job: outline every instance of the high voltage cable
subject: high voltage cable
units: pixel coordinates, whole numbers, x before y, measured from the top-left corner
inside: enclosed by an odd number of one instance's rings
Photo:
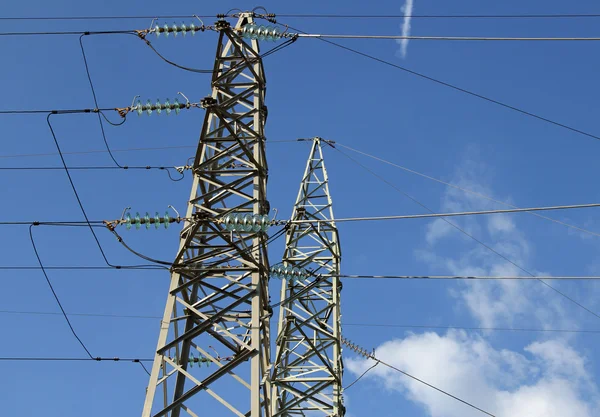
[[[477,98],[539,120],[565,129],[600,141],[600,136],[592,134],[587,132],[533,113],[514,106],[455,85],[429,76],[388,61],[360,51],[323,38],[315,38],[321,41],[355,54],[359,55],[413,75]],[[286,26],[295,31],[306,34],[307,33],[288,25],[279,25]]]
[[[500,204],[516,209],[520,209],[518,206],[499,200],[493,198],[484,194],[474,191],[459,186],[422,173],[392,162],[345,145],[339,142],[335,142],[335,146],[340,146],[352,151],[387,164],[419,176],[482,198]],[[595,236],[600,236],[600,233],[594,232],[584,228],[577,226],[530,211],[528,213],[537,217]],[[196,146],[180,145],[182,146],[153,147],[145,148],[112,149],[112,152],[147,151],[188,148],[196,148]],[[57,156],[59,153],[43,153],[39,154],[28,154],[0,155],[0,158],[25,157],[50,156]],[[106,153],[106,150],[92,150],[88,151],[62,152],[64,155],[69,154],[81,154]],[[267,143],[287,143],[298,142],[298,140],[280,140],[276,141],[270,141]],[[5,169],[14,169],[12,168],[0,168],[0,170]],[[141,167],[136,169],[143,169]]]
[[[372,360],[398,372],[412,379],[437,391],[462,403],[472,408],[492,417],[497,417],[492,414],[478,407],[473,404],[427,382],[400,369],[377,358],[374,353],[370,353],[343,337],[341,337],[341,342],[357,353],[367,359]]]
[[[600,203],[594,203],[592,204],[556,206],[541,207],[523,208],[477,211],[438,213],[403,215],[375,216],[371,217],[358,217],[334,219],[335,222],[379,221],[388,220],[414,219],[463,216],[485,215],[496,214],[513,213],[558,210],[575,209],[600,207]],[[306,220],[292,220],[288,222],[294,224],[326,223],[330,223],[332,220],[314,219]]]
[[[339,34],[312,34],[306,33],[298,35],[301,38],[328,39],[359,39],[382,40],[412,40],[416,41],[420,40],[439,41],[524,41],[528,42],[543,41],[600,41],[600,37],[495,37],[473,36],[422,36],[386,35],[361,35]]]
[[[55,290],[47,274],[39,254],[34,240],[32,231],[33,225],[29,225],[29,234],[32,246],[40,267],[48,285],[61,311],[63,316],[69,327],[73,335],[85,351],[90,358],[94,357],[81,339],[77,334],[69,319]]]
[[[0,21],[20,21],[24,20],[41,21],[65,21],[88,20],[140,20],[163,19],[181,19],[197,17],[204,18],[218,18],[223,15],[191,15],[163,15],[129,16],[48,16],[44,17],[24,16],[0,17]],[[462,15],[412,15],[411,18],[416,19],[565,19],[596,18],[600,17],[600,14],[514,14],[494,15],[472,14],[464,14]],[[276,14],[277,17],[294,18],[341,19],[395,19],[404,18],[406,15],[388,14]]]
[[[476,15],[411,15],[411,18],[422,18],[426,19],[430,18],[451,19],[492,19],[496,18],[505,19],[513,19],[560,18],[596,18],[600,17],[600,14],[530,14],[494,15]],[[372,15],[362,15],[358,14],[354,15],[332,14],[277,14],[277,17],[302,18],[352,18],[375,19],[404,18],[406,17],[404,14],[400,15],[382,14]]]
[[[79,37],[79,42],[87,78],[89,83],[93,98],[95,107],[98,108],[99,106],[95,90],[91,76],[89,67],[83,43],[83,37],[87,35],[84,34]],[[98,119],[103,140],[107,151],[110,157],[116,166],[122,168],[122,167],[116,160],[112,153],[108,143],[102,119],[98,113]]]
[[[443,217],[440,217],[440,219],[458,231],[471,239],[480,245],[512,265],[538,281],[555,292],[587,312],[600,319],[600,315],[577,301],[563,292],[554,287],[543,280],[535,277],[535,275],[529,271],[474,236],[459,226]],[[335,150],[343,155],[368,172],[420,206],[430,213],[434,213],[434,211],[405,192],[400,189],[395,185],[358,161],[345,153],[338,148],[333,147]]]
[[[45,266],[45,270],[137,270],[135,269],[150,271],[159,271],[164,272],[166,268],[156,265],[116,265],[112,266]],[[0,266],[0,270],[39,270],[42,269],[38,266]]]
[[[342,34],[315,34],[303,32],[297,36],[301,38],[328,39],[360,39],[383,40],[410,40],[417,41],[421,40],[436,41],[519,41],[532,42],[541,41],[545,42],[558,41],[582,41],[586,42],[593,41],[600,41],[600,37],[497,37],[475,36],[418,36],[410,35],[406,36],[402,35],[364,35]],[[123,30],[121,31],[100,31],[96,32],[84,31],[65,31],[15,32],[0,32],[0,36],[40,36],[63,35],[78,35],[82,36],[91,35],[122,34],[127,34],[139,37],[134,30]],[[182,69],[202,73],[211,73],[215,70],[210,69],[196,70],[181,66],[168,60],[163,56],[144,38],[150,48],[165,61]]]
[[[600,280],[600,276],[492,276],[468,276],[446,275],[367,275],[361,274],[357,275],[341,274],[338,277],[354,279],[394,279],[417,280]]]
[[[384,159],[350,147],[336,141],[336,146],[340,146],[344,148],[392,166],[408,172],[436,182],[482,198],[493,202],[517,209],[518,207],[512,204],[499,200],[493,198],[484,194],[456,185],[422,173]],[[532,215],[576,230],[596,236],[600,236],[600,234],[574,225],[569,224],[559,220],[544,216],[534,212],[528,212]]]
[[[97,362],[124,362],[139,363],[145,372],[150,376],[150,373],[143,363],[153,361],[153,359],[141,359],[123,358],[115,357],[111,358],[95,357],[87,358],[43,357],[0,357],[0,361],[7,362],[11,361],[22,362],[88,362],[92,361]]]
[[[151,151],[159,150],[178,149],[197,149],[197,146],[191,145],[177,145],[175,146],[151,147],[136,148],[110,149],[113,152]],[[38,153],[36,154],[22,154],[0,155],[0,159],[9,158],[34,157],[51,156],[58,156],[58,153]],[[107,150],[91,150],[87,151],[81,151],[63,152],[63,155],[92,154],[99,153],[107,153]],[[266,144],[279,143],[295,143],[299,141],[295,140],[267,140]]]
[[[560,329],[530,328],[509,328],[487,327],[450,326],[428,325],[411,325],[393,324],[371,323],[344,323],[344,326],[361,327],[369,327],[374,328],[378,327],[389,328],[406,328],[427,329],[450,330],[490,331],[519,332],[537,332],[560,333],[570,333],[593,334],[600,334],[600,330]]]
[[[370,327],[375,328],[379,327],[388,328],[404,328],[427,329],[450,330],[489,331],[520,332],[537,332],[562,333],[600,334],[600,330],[572,329],[557,329],[535,328],[511,328],[483,327],[430,325],[417,325],[385,323],[343,323],[343,326],[358,327]],[[161,320],[163,316],[139,315],[99,314],[98,313],[66,313],[70,316],[77,317],[92,317],[105,318],[128,319]],[[5,310],[0,310],[0,314],[61,316],[62,313],[53,312],[31,311]]]
[[[0,361],[94,361],[98,362],[102,361],[123,362],[146,362],[153,361],[153,359],[142,359],[126,358],[112,357],[114,358],[106,357],[95,357],[85,358],[47,357],[0,357]]]
[[[600,207],[600,203],[593,203],[591,204],[572,205],[537,207],[509,209],[474,211],[460,212],[436,213],[424,214],[402,215],[377,216],[369,217],[357,217],[333,219],[336,222],[376,221],[392,220],[415,219],[466,216],[484,215],[514,213],[542,211],[557,210],[568,210]],[[316,223],[331,222],[331,220],[313,219],[307,220],[293,220],[289,221],[285,220],[277,221],[283,224],[309,224]],[[19,224],[24,225],[36,223],[38,224],[41,222],[0,222],[0,225],[15,225]],[[56,225],[65,224],[76,224],[81,222],[64,222],[46,222],[46,224],[52,224]],[[22,168],[25,169],[63,169],[55,167],[53,168]],[[104,223],[101,221],[86,222],[85,224],[91,223],[98,224]],[[103,167],[101,168],[121,169],[117,167]],[[94,169],[94,167],[79,167],[83,169],[87,168]]]

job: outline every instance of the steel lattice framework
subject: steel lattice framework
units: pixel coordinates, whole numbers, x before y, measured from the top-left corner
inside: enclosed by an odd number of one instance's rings
[[[246,41],[239,36],[237,30],[253,20],[252,13],[242,13],[234,30],[225,20],[216,23],[219,39],[212,81],[212,95],[201,101],[206,113],[193,168],[193,184],[186,217],[195,219],[186,223],[181,233],[180,248],[172,269],[171,282],[142,416],[204,416],[209,409],[212,415],[231,414],[243,417],[270,416],[270,347],[269,322],[272,311],[268,304],[268,266],[266,236],[263,231],[228,231],[223,222],[224,216],[233,213],[260,215],[269,214],[269,205],[266,199],[267,167],[265,158],[264,127],[266,117],[265,96],[265,79],[257,40]]]
[[[327,175],[321,147],[325,140],[314,138],[310,154],[287,234],[283,265],[306,269],[309,273],[308,277],[294,280],[288,279],[283,281],[281,296],[282,300],[278,326],[277,345],[272,379],[273,389],[272,403],[273,417],[313,414],[341,417],[345,414],[342,398],[342,381],[343,365],[341,355],[340,297],[341,285],[339,277],[341,254],[337,230],[334,219]],[[324,222],[312,223],[293,223],[299,220],[329,220]]]

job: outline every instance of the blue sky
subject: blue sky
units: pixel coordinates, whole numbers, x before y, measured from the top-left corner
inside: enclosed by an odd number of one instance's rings
[[[598,141],[552,126],[312,40],[303,40],[266,59],[269,141],[286,140],[317,135],[387,159],[401,165],[522,207],[596,202]],[[599,329],[598,319],[536,282],[490,282],[346,280],[343,293],[343,332],[350,340],[375,351],[386,360],[499,416],[597,416],[599,361],[596,334],[452,331],[360,326],[355,324],[383,324],[487,327]],[[405,56],[397,42],[348,40],[344,44],[423,73],[585,130],[597,133],[597,43],[489,43],[409,42]],[[138,365],[122,363],[59,363],[1,362],[6,381],[0,399],[6,414],[22,416],[140,415],[148,377]],[[518,270],[438,221],[410,221],[340,224],[344,274],[518,274]],[[76,36],[2,37],[1,109],[50,109],[94,107]],[[453,220],[488,245],[534,273],[548,275],[600,275],[599,240],[526,214]],[[127,106],[137,93],[144,98],[173,98],[179,90],[195,101],[210,93],[208,76],[183,72],[160,61],[143,43],[128,35],[88,36],[83,40],[101,107]],[[61,316],[6,313],[10,311],[60,312],[40,270],[2,271],[0,282],[1,330],[4,336],[0,356],[86,357]],[[165,272],[145,271],[48,271],[67,312],[154,316],[162,315],[169,277]],[[163,212],[170,203],[183,212],[191,181],[171,182],[163,171],[73,171],[73,179],[91,219],[117,219],[126,205],[142,213]],[[473,410],[378,367],[346,393],[349,417],[382,416],[451,417],[480,415]],[[108,142],[113,149],[178,146],[183,148],[158,151],[114,152],[120,164],[182,166],[195,150],[203,116],[201,110],[171,116],[131,117],[122,127],[107,127]],[[3,221],[83,220],[64,171],[2,171]],[[423,209],[331,148],[325,150],[336,217],[422,213]],[[109,0],[101,2],[9,2],[3,16],[214,14],[256,5],[227,1],[204,6],[187,0],[172,4],[151,0],[136,4]],[[411,19],[412,35],[560,36],[597,36],[597,20],[474,20]],[[94,356],[152,357],[158,333],[158,320],[72,316],[73,325]],[[58,156],[6,157],[11,155],[56,152],[44,115],[0,115],[3,148],[0,167],[60,166]],[[435,211],[492,209],[500,206],[363,157],[350,155]],[[600,13],[596,3],[530,0],[526,5],[504,2],[414,0],[414,14],[487,14]],[[104,265],[89,229],[37,227],[33,233],[43,262],[48,265]],[[269,143],[269,199],[284,218],[290,214],[309,149],[306,143]],[[401,14],[404,1],[260,3],[274,13]],[[58,115],[52,123],[65,153],[104,149],[98,123],[94,115]],[[152,41],[158,50],[182,65],[211,69],[217,37],[211,31],[192,37]],[[278,19],[312,33],[402,34],[402,20]],[[0,21],[1,31],[103,30],[147,28],[149,20],[130,21]],[[0,266],[36,266],[26,226],[0,226]],[[178,247],[178,229],[123,232],[129,244],[146,255],[171,260]],[[594,311],[600,311],[599,286],[593,282],[552,282],[555,286]],[[110,261],[118,265],[139,263],[108,232],[98,233]],[[600,227],[592,209],[549,214],[555,218],[596,231]],[[68,165],[111,165],[107,153],[67,155]],[[370,365],[346,350],[346,385]],[[282,256],[282,240],[270,247],[272,262]]]

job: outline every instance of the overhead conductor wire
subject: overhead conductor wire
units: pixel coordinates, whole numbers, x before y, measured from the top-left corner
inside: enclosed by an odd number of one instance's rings
[[[456,396],[429,383],[406,372],[396,367],[377,358],[374,353],[370,353],[350,341],[342,336],[341,339],[342,343],[360,355],[368,359],[372,360],[398,372],[412,379],[437,391],[462,403],[491,417],[497,417],[492,414],[478,407],[471,403]]]
[[[450,325],[415,325],[387,323],[355,323],[352,322],[343,324],[344,326],[380,328],[405,328],[449,330],[488,331],[515,332],[567,333],[584,334],[600,334],[600,330],[588,329],[559,329],[537,328],[527,328],[523,327],[517,328],[481,327]],[[85,317],[110,318],[117,319],[133,319],[160,320],[163,316],[139,315],[103,314],[97,313],[67,313],[68,316]],[[62,316],[62,313],[39,311],[0,310],[0,314],[30,315],[51,316]]]
[[[562,128],[593,139],[600,140],[600,136],[570,126],[539,115],[500,101],[466,89],[455,85],[426,75],[391,62],[343,45],[327,39],[319,38],[315,38],[334,46],[394,68],[449,88],[494,104],[522,114],[539,120]],[[302,34],[307,34],[307,33],[291,26],[278,23],[280,25],[291,29]]]
[[[93,359],[93,356],[88,349],[84,343],[77,334],[70,321],[50,280],[42,262],[37,249],[33,236],[32,229],[35,225],[29,225],[29,234],[32,245],[37,259],[40,267],[42,271],[47,283],[50,288],[53,295],[68,325],[73,335],[88,355],[90,359]]]
[[[107,265],[116,269],[117,266],[110,263],[107,258],[98,238],[90,221],[76,188],[63,155],[57,138],[51,123],[50,119],[53,114],[63,114],[60,112],[55,111],[48,113],[46,120],[51,133],[58,152],[66,174],[81,211],[97,245],[102,257]],[[140,267],[140,265],[134,266],[127,266],[130,267]]]
[[[454,223],[441,216],[440,219],[449,225],[474,241],[496,255],[533,278],[579,307],[591,314],[600,319],[600,315],[572,298],[543,280],[538,278],[532,273],[485,243],[469,233]],[[337,151],[385,183],[429,212],[433,214],[435,213],[433,210],[400,189],[392,183],[344,152],[330,144]]]
[[[351,151],[400,169],[405,171],[439,183],[482,198],[496,203],[516,209],[521,209],[518,207],[504,201],[498,200],[484,194],[436,178],[395,163],[348,146],[336,141],[336,145],[342,147]],[[527,213],[546,220],[577,230],[581,232],[600,237],[600,233],[595,232],[549,217],[541,215],[532,211],[528,211]]]
[[[0,21],[20,21],[24,20],[41,21],[114,20],[138,20],[161,19],[180,19],[196,17],[205,18],[218,18],[224,15],[180,15],[126,16],[120,15],[118,16],[16,16],[0,17]],[[451,15],[422,15],[414,14],[410,18],[421,19],[565,19],[596,18],[600,17],[600,14],[593,14],[515,14],[493,15],[473,14]],[[406,17],[401,15],[383,13],[381,14],[277,14],[278,17],[294,18],[345,19],[395,19]],[[228,13],[223,17],[234,17]]]

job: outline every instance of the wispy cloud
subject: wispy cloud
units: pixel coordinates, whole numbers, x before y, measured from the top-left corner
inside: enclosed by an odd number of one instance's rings
[[[404,13],[404,18],[403,23],[401,28],[402,30],[402,36],[409,36],[411,31],[411,21],[413,12],[414,0],[406,0],[402,8],[402,12]],[[401,46],[401,54],[404,59],[407,54],[407,52],[409,41],[408,39],[401,39],[399,42]]]

